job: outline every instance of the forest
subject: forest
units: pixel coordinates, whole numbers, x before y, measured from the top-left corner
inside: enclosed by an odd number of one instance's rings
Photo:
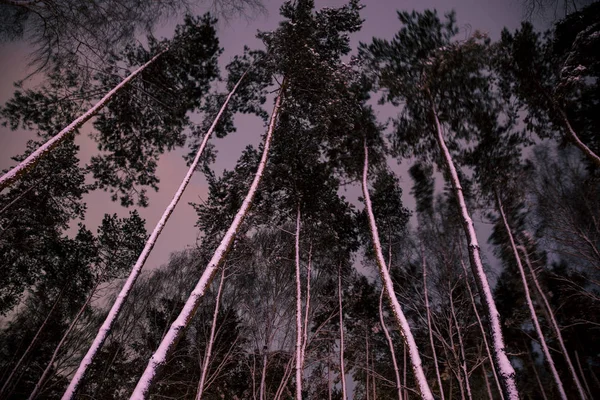
[[[447,10],[413,10],[396,3],[394,34],[357,41],[370,1],[350,0],[330,8],[312,0],[278,1],[275,30],[257,31],[257,43],[230,57],[224,57],[219,20],[251,19],[267,10],[260,0],[211,0],[210,13],[193,14],[193,1],[177,0],[0,0],[0,42],[26,42],[32,73],[12,86],[10,99],[0,106],[0,143],[7,144],[13,134],[30,138],[0,173],[0,399],[108,399],[361,400],[596,399],[600,391],[600,1],[522,0],[523,22],[494,36],[476,24],[466,29],[450,3]],[[176,209],[193,209],[196,245],[185,247],[163,233]],[[231,151],[218,143],[248,134],[244,117],[259,121],[260,145],[247,145],[225,171],[216,165]],[[186,174],[158,175],[168,154],[183,155]],[[156,207],[153,195],[158,191],[170,199],[154,221],[141,217],[142,210]],[[152,249],[170,239],[169,261],[154,266]],[[194,202],[183,201],[201,177],[208,190]],[[166,39],[153,33],[167,20],[178,24]],[[553,17],[544,29],[533,23],[535,14],[545,10]],[[107,202],[89,201],[94,193],[102,193],[120,208],[116,214]],[[98,225],[89,221],[91,211],[104,215]]]

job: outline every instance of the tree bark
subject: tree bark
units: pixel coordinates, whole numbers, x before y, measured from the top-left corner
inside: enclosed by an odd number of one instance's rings
[[[512,233],[510,226],[503,208],[502,202],[498,193],[495,193],[497,207],[501,215],[503,224],[508,236],[510,245],[520,274],[526,302],[529,310],[530,316],[534,325],[541,347],[558,390],[561,399],[568,400],[561,380],[556,369],[554,361],[548,347],[544,336],[531,298],[525,273]]]
[[[247,214],[251,206],[258,187],[262,179],[268,158],[269,151],[274,130],[284,94],[285,88],[285,79],[281,87],[275,103],[264,144],[263,153],[254,178],[248,193],[229,228],[183,308],[177,319],[172,324],[169,330],[149,362],[144,372],[132,394],[131,399],[140,400],[148,397],[150,388],[155,380],[160,368],[165,364],[168,356],[173,350],[193,317],[208,286],[221,266],[232,244],[236,234]]]
[[[426,400],[434,400],[433,396],[423,370],[422,364],[417,345],[415,341],[409,324],[402,310],[394,291],[393,284],[384,259],[376,223],[368,190],[368,148],[365,138],[364,145],[364,164],[362,184],[362,190],[368,216],[373,245],[375,252],[381,278],[389,301],[399,328],[403,335],[406,344],[409,350],[413,371],[422,398]]]
[[[97,354],[102,347],[135,283],[141,272],[147,259],[163,229],[181,198],[191,179],[200,161],[201,156],[209,139],[217,125],[231,98],[248,72],[249,68],[240,78],[226,99],[211,126],[205,135],[195,157],[177,191],[155,227],[131,272],[116,299],[90,347],[81,362],[67,389],[61,400],[71,400],[74,396],[80,384]]]
[[[519,400],[519,394],[515,380],[515,372],[507,356],[501,327],[500,318],[483,265],[480,254],[480,248],[472,220],[467,207],[459,177],[450,153],[445,143],[441,126],[431,94],[427,92],[431,105],[431,109],[434,120],[436,133],[436,139],[447,170],[451,179],[451,184],[458,204],[460,208],[461,220],[468,243],[469,257],[472,272],[475,277],[482,302],[488,318],[488,325],[495,355],[494,362],[500,377],[505,399],[512,400]]]
[[[587,397],[574,367],[570,356],[566,348],[562,335],[562,333],[558,324],[551,306],[538,281],[537,276],[531,264],[527,250],[523,246],[518,246],[518,248],[523,254],[531,276],[538,293],[542,299],[551,323],[551,325],[557,338],[572,378],[577,388],[578,393],[580,400],[586,400]]]

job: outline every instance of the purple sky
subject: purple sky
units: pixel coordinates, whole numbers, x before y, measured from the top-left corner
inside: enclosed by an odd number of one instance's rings
[[[404,1],[374,0],[362,0],[366,6],[362,13],[365,20],[362,31],[352,37],[354,46],[360,41],[367,42],[373,37],[390,38],[400,28],[395,14],[397,9],[408,10],[434,8],[441,14],[453,9],[457,12],[458,25],[467,33],[476,29],[486,32],[495,40],[504,26],[514,30],[518,25],[523,14],[521,2],[517,0],[458,0],[452,3],[440,0]],[[207,190],[205,179],[198,173],[192,180],[179,205],[171,217],[149,259],[146,268],[152,268],[166,261],[171,252],[195,245],[197,233],[195,212],[188,202],[200,202],[206,198]],[[282,1],[264,0],[268,13],[250,20],[242,19],[219,23],[218,36],[225,51],[221,59],[221,66],[227,64],[235,54],[239,54],[245,45],[260,49],[260,42],[254,37],[257,30],[270,30],[275,28],[280,19],[278,11]],[[138,210],[146,221],[148,232],[152,230],[181,181],[187,169],[181,156],[183,152],[174,152],[163,156],[159,165],[160,191],[150,193],[150,207]],[[215,168],[220,173],[224,168],[231,169],[243,148],[250,143],[257,145],[263,130],[262,122],[250,117],[240,117],[235,119],[238,131],[224,139],[213,139],[219,151]],[[14,92],[13,82],[27,76],[27,54],[31,49],[25,42],[0,43],[0,104],[4,104]],[[20,131],[12,132],[8,128],[0,127],[0,170],[13,165],[9,157],[23,152],[27,140],[32,137],[29,133]],[[112,202],[107,193],[97,192],[87,196],[88,211],[85,222],[89,228],[95,229],[105,212],[127,215],[127,210]],[[84,133],[76,139],[81,148],[80,159],[85,162],[96,152],[96,146]],[[344,4],[345,0],[315,0],[316,8],[337,7]],[[169,21],[158,28],[157,36],[170,36],[176,21]],[[409,184],[409,179],[404,173],[407,167],[395,168],[402,182]],[[405,185],[405,204],[410,208],[414,203],[408,194],[409,188]],[[381,119],[391,116],[389,108],[379,110]],[[486,237],[482,233],[479,237],[483,243]],[[205,11],[198,7],[199,12]]]

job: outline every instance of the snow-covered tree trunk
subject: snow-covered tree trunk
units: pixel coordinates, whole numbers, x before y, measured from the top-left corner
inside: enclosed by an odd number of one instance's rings
[[[520,399],[515,380],[515,372],[507,356],[501,327],[500,318],[483,265],[480,254],[480,248],[472,220],[467,207],[459,177],[451,155],[445,143],[441,126],[433,100],[428,92],[435,124],[437,142],[451,179],[451,183],[460,210],[463,228],[468,242],[469,258],[472,270],[476,280],[483,306],[487,314],[490,334],[494,351],[494,361],[499,374],[505,399],[510,400]]]
[[[55,361],[68,337],[75,328],[76,325],[94,296],[99,285],[100,285],[101,279],[98,280],[94,287],[91,291],[86,300],[79,310],[57,345],[42,375],[39,379],[33,391],[29,396],[29,400],[34,400],[41,390],[48,376],[52,370]]]
[[[480,329],[483,341],[491,368],[499,395],[501,400],[504,400],[504,397],[501,385],[494,365],[493,358],[489,344],[484,326],[478,311],[476,301],[469,282],[466,265],[465,266],[461,256],[460,262],[462,267],[465,274],[465,281],[466,285],[474,312],[478,325]]]
[[[423,247],[421,243],[421,252],[423,275],[423,286],[425,303],[427,320],[428,333],[430,345],[432,352],[434,361],[434,365],[436,373],[437,382],[439,387],[440,395],[440,399],[443,400],[445,399],[441,376],[437,357],[437,353],[434,342],[433,337],[433,333],[429,300],[427,282],[427,269],[426,260]]]
[[[296,363],[295,367],[296,371],[296,400],[302,400],[302,363],[303,359],[302,350],[303,337],[302,330],[302,309],[301,288],[300,253],[300,241],[301,219],[301,215],[300,206],[298,206],[296,224],[295,247],[295,269],[296,291]]]
[[[8,389],[16,372],[18,371],[29,353],[35,345],[53,313],[63,296],[66,286],[61,289],[61,291],[55,300],[45,319],[36,332],[35,336],[33,338],[26,349],[12,369],[11,372],[5,381],[0,391],[0,400]]]
[[[247,70],[240,78],[229,94],[218,113],[209,129],[206,133],[195,157],[177,191],[155,227],[131,272],[116,299],[90,347],[81,362],[67,389],[61,400],[71,400],[74,396],[89,367],[92,363],[98,352],[101,349],[137,279],[159,236],[181,198],[191,179],[200,161],[203,152],[209,139],[217,125],[229,102],[249,70]]]
[[[24,160],[0,178],[0,193],[4,188],[8,187],[31,169],[47,154],[64,141],[71,136],[85,123],[102,109],[111,99],[114,95],[118,93],[131,81],[163,54],[168,51],[168,47],[157,54],[118,84],[93,106],[89,110],[79,117],[32,153]]]
[[[199,382],[196,396],[196,400],[201,400],[205,388],[205,384],[213,346],[215,335],[218,315],[220,307],[220,301],[222,293],[223,286],[225,278],[225,272],[227,268],[223,267],[216,297],[212,323],[209,337],[204,356],[201,375]]]
[[[311,290],[312,256],[312,245],[311,243],[309,250],[307,266],[306,289],[305,307],[304,314],[303,330],[302,349],[301,348],[302,362],[301,366],[303,370],[305,364],[306,350],[308,342],[308,331],[310,308],[311,295],[310,290]]]
[[[142,376],[138,382],[132,394],[131,399],[140,400],[148,397],[150,388],[156,378],[159,368],[165,364],[168,356],[175,347],[193,317],[208,286],[224,260],[227,253],[233,243],[236,234],[248,212],[252,203],[258,187],[262,179],[268,158],[269,151],[274,130],[284,94],[285,88],[285,80],[277,96],[264,143],[263,153],[254,178],[249,190],[233,221],[211,259],[196,286],[190,295],[180,314],[173,323],[149,362]]]
[[[394,348],[394,344],[384,319],[383,306],[383,301],[384,291],[382,290],[380,294],[379,303],[379,313],[380,323],[387,341],[391,356],[395,374],[397,391],[398,395],[398,400],[402,400],[402,382],[400,377],[400,373],[397,361],[396,353]],[[390,238],[388,245],[388,272],[391,268],[392,260],[392,244]]]
[[[543,353],[556,385],[561,399],[568,400],[560,377],[556,369],[554,361],[548,347],[537,316],[531,297],[528,286],[527,280],[520,256],[513,237],[512,232],[504,211],[502,202],[498,193],[496,193],[496,204],[501,216],[504,227],[508,236],[509,242],[520,274],[526,302],[529,310],[530,316],[534,325]]]
[[[433,396],[423,370],[422,364],[417,345],[415,341],[409,324],[404,314],[395,294],[392,281],[382,253],[382,248],[373,211],[368,189],[368,170],[369,166],[368,157],[368,147],[365,138],[364,145],[364,163],[362,185],[363,195],[369,222],[373,245],[382,282],[400,331],[408,348],[414,375],[421,395],[422,399],[427,400],[434,400]]]
[[[342,393],[342,400],[347,400],[346,383],[345,374],[344,343],[344,333],[343,314],[342,289],[341,262],[338,268],[338,292],[339,314],[339,319],[340,339],[339,350],[341,387]]]
[[[518,246],[518,250],[522,252],[525,258],[525,261],[537,291],[543,302],[552,327],[559,343],[560,348],[563,354],[572,378],[577,388],[578,393],[580,400],[586,400],[587,398],[580,380],[576,372],[564,342],[561,330],[557,322],[552,308],[549,303],[547,298],[538,281],[537,276],[531,264],[527,250],[523,246]]]

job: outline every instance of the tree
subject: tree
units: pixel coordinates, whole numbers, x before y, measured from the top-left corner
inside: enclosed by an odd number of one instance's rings
[[[515,374],[506,353],[499,316],[486,273],[481,260],[480,249],[470,213],[467,206],[459,173],[450,150],[458,147],[457,140],[469,141],[472,137],[467,117],[470,109],[476,107],[478,102],[487,102],[487,91],[480,89],[485,86],[487,78],[483,71],[488,40],[478,33],[463,43],[450,42],[457,32],[453,14],[448,14],[446,22],[441,22],[435,12],[427,11],[423,14],[403,12],[398,14],[403,26],[392,41],[374,39],[372,44],[361,46],[363,56],[375,71],[378,86],[386,90],[385,99],[395,104],[405,102],[403,113],[396,121],[396,133],[393,138],[397,154],[417,156],[426,161],[435,160],[452,186],[458,204],[466,240],[468,244],[470,264],[488,319],[488,327],[492,340],[495,364],[500,376],[505,397],[511,399],[519,397],[514,378]],[[449,128],[444,134],[444,125]]]

